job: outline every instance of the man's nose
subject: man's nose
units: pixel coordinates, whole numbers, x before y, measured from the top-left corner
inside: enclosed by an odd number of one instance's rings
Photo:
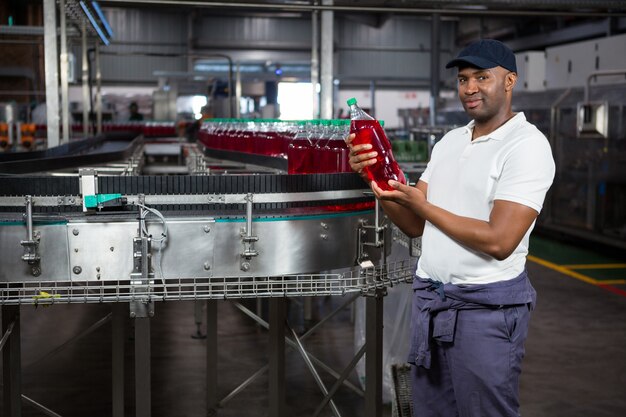
[[[478,90],[478,86],[476,81],[474,80],[468,79],[470,80],[467,80],[464,87],[465,87],[464,92],[466,94],[472,94],[477,92]]]

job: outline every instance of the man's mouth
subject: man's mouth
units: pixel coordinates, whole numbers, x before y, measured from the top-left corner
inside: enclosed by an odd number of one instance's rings
[[[479,105],[482,100],[478,99],[468,99],[470,100],[465,100],[466,107],[469,109],[471,109],[475,108]]]

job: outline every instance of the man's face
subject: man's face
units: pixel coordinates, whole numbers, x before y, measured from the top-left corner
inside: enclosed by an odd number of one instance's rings
[[[496,67],[488,69],[481,69],[473,67],[466,67],[458,69],[458,93],[462,104],[467,114],[478,122],[486,122],[498,115],[499,113],[508,111],[507,100],[508,100],[507,85],[507,76],[514,74],[501,67]]]

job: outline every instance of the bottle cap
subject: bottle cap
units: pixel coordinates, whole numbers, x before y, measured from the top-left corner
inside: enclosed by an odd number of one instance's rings
[[[350,106],[351,106],[357,103],[356,99],[355,98],[351,98],[347,100],[347,104]]]

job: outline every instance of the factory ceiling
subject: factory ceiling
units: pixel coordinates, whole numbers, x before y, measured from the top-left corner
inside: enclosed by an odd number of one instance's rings
[[[286,11],[332,10],[339,12],[390,12],[431,13],[436,12],[448,15],[483,14],[550,14],[558,12],[562,15],[601,15],[605,16],[626,13],[626,2],[622,0],[463,0],[346,0],[323,1],[275,0],[274,1],[258,0],[211,1],[207,0],[102,0],[102,4],[135,5],[147,4],[156,5],[174,5],[180,7],[202,7]]]
[[[374,27],[382,26],[391,15],[417,15],[429,19],[436,14],[442,19],[459,20],[456,44],[463,45],[479,37],[500,39],[507,42],[515,50],[545,47],[602,36],[626,32],[626,1],[622,0],[413,0],[338,0],[331,1],[259,0],[211,1],[207,0],[100,0],[102,6],[143,8],[150,7],[166,7],[203,13],[237,15],[302,16],[314,10],[333,10],[337,16],[352,19]]]

